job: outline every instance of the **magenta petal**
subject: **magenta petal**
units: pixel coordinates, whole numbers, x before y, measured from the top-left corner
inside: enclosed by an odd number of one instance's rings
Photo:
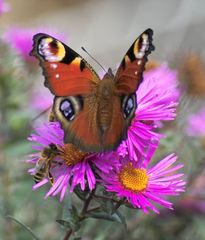
[[[60,176],[57,180],[58,181],[54,182],[54,184],[46,195],[45,198],[46,198],[54,193],[59,187],[61,183],[63,178],[64,178],[64,176]]]
[[[33,190],[35,190],[43,185],[44,185],[49,182],[48,179],[43,179],[42,181],[38,183],[33,186]]]

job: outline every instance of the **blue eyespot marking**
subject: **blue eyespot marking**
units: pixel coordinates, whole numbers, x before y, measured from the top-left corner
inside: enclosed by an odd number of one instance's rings
[[[72,121],[74,119],[75,115],[74,108],[72,102],[70,100],[66,99],[67,100],[63,100],[60,105],[60,110],[64,116],[68,121]]]
[[[132,96],[126,96],[123,100],[123,106],[122,104],[124,118],[128,118],[129,117],[134,113],[135,103],[135,95],[130,95]]]

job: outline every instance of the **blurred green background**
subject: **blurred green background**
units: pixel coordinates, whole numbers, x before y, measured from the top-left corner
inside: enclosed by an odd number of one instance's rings
[[[165,125],[161,130],[168,138],[163,139],[155,156],[156,161],[169,153],[176,152],[185,166],[184,170],[188,184],[186,193],[180,197],[174,198],[176,211],[161,210],[161,214],[157,216],[152,213],[148,216],[139,211],[122,209],[127,217],[128,232],[124,233],[120,224],[98,220],[90,220],[84,223],[82,230],[84,239],[88,240],[92,239],[99,240],[117,239],[171,240],[176,239],[185,240],[194,239],[201,240],[205,239],[205,153],[205,132],[203,119],[200,132],[190,138],[187,133],[189,117],[205,106],[205,50],[204,46],[205,38],[204,30],[205,18],[205,2],[201,0],[195,1],[165,1],[161,0],[151,1],[132,0],[128,1],[108,0],[103,1],[93,0],[47,0],[41,1],[37,0],[7,0],[7,12],[0,12],[0,239],[7,240],[24,240],[33,239],[32,234],[21,225],[24,224],[32,230],[39,239],[62,239],[66,232],[55,220],[61,218],[67,207],[56,198],[44,200],[47,187],[32,191],[33,179],[27,172],[28,166],[25,162],[29,153],[31,153],[31,144],[26,140],[35,124],[42,119],[46,119],[46,115],[35,121],[31,121],[50,104],[52,98],[44,86],[40,68],[26,56],[28,43],[27,39],[33,34],[43,30],[62,36],[63,40],[90,62],[98,72],[100,68],[80,49],[83,45],[103,66],[115,69],[125,52],[136,37],[147,28],[152,28],[154,32],[154,44],[156,49],[150,58],[155,63],[167,62],[170,67],[177,70],[181,92],[181,97],[176,120],[170,124]],[[21,45],[23,50],[21,53],[15,44],[17,37],[26,41]],[[15,35],[10,35],[14,28],[17,29]]]

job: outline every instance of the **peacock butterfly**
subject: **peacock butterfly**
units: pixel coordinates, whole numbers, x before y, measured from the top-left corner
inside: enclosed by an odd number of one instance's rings
[[[134,116],[137,105],[136,98],[136,91],[143,79],[143,73],[148,54],[153,50],[152,40],[153,30],[147,29],[133,43],[125,55],[115,75],[114,76],[110,68],[101,80],[97,73],[93,69],[81,56],[63,43],[55,38],[43,33],[36,34],[33,39],[33,49],[30,54],[36,57],[40,62],[45,78],[45,85],[51,92],[55,96],[52,108],[52,115],[54,120],[59,121],[64,131],[64,139],[65,143],[72,143],[85,152],[101,152],[113,150],[127,137],[127,130]]]

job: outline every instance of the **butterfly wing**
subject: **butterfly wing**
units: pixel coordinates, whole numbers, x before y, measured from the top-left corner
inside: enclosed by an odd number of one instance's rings
[[[155,47],[152,44],[152,39],[153,31],[150,29],[148,29],[142,33],[134,42],[129,49],[125,55],[119,67],[115,76],[115,80],[117,85],[117,89],[116,91],[123,94],[130,94],[136,92],[136,91],[143,79],[143,72],[145,68],[145,65],[147,61],[147,57]]]
[[[114,92],[115,98],[115,103],[112,99],[113,105],[113,112],[112,119],[110,122],[110,126],[107,131],[104,135],[104,141],[115,148],[119,145],[122,140],[127,138],[127,132],[133,118],[134,118],[137,105],[137,100],[136,91],[143,79],[143,73],[147,59],[148,53],[149,55],[154,48],[152,44],[152,38],[153,32],[151,29],[147,29],[136,39],[127,52],[124,57],[120,65],[114,78],[115,84],[115,88]]]
[[[76,144],[77,147],[82,148],[89,151],[91,145],[99,144],[98,143],[99,136],[97,126],[95,126],[95,110],[92,106],[96,106],[96,102],[95,95],[98,84],[99,85],[100,81],[99,77],[90,65],[78,54],[70,48],[60,41],[46,34],[40,33],[35,35],[33,39],[34,40],[33,49],[30,54],[34,56],[40,61],[40,66],[42,67],[45,78],[45,85],[55,96],[52,112],[52,121],[59,121],[64,131],[64,139],[65,143],[71,143]],[[86,101],[87,98],[92,100]],[[91,128],[86,126],[93,126]]]
[[[33,49],[30,54],[36,57],[40,61],[40,65],[43,69],[43,73],[45,77],[45,86],[49,88],[52,93],[56,96],[82,95],[89,94],[92,90],[93,85],[98,84],[99,80],[98,76],[89,64],[78,54],[70,48],[60,41],[44,33],[40,33],[35,35],[33,39],[34,41]]]

